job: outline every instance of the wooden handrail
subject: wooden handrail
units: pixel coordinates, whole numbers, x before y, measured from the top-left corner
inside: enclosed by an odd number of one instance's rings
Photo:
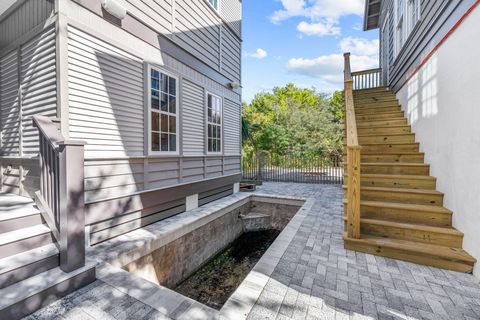
[[[370,69],[359,71],[351,72],[352,77],[358,75],[368,74],[380,72],[382,71],[382,68],[372,68],[374,69]]]
[[[354,104],[353,93],[353,80],[350,65],[350,53],[344,53],[345,64],[344,71],[344,92],[345,114],[345,130],[346,140],[347,162],[347,221],[347,236],[350,238],[360,238],[360,168],[361,148],[358,142],[358,138]]]
[[[60,254],[60,268],[68,273],[85,265],[85,219],[84,196],[84,141],[66,140],[60,132],[58,127],[50,118],[35,114],[32,119],[39,132],[40,186],[40,190],[35,193],[35,201],[44,219],[54,235]]]

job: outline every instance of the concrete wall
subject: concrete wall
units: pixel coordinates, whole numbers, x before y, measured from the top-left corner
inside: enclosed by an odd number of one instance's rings
[[[225,248],[243,232],[243,223],[239,216],[251,212],[267,214],[271,215],[271,228],[282,229],[286,226],[302,205],[299,201],[255,197],[246,203],[242,201],[235,207],[211,222],[201,226],[146,255],[124,266],[124,269],[138,276],[158,284],[173,288],[201,267],[210,259]]]
[[[480,67],[479,63],[480,51],[480,8],[478,5],[449,38],[441,46],[397,94],[415,133],[422,150],[425,154],[426,160],[431,166],[431,175],[437,177],[437,189],[445,194],[444,205],[454,212],[453,225],[465,234],[463,248],[480,261],[480,110],[480,94],[478,78]],[[475,277],[480,278],[480,269],[477,264],[474,271]],[[423,57],[429,52],[423,51]]]

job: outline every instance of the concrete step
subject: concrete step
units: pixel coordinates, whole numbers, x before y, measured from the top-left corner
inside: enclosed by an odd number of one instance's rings
[[[260,213],[251,212],[245,215],[240,215],[241,220],[242,218],[243,227],[243,231],[246,232],[258,231],[263,230],[267,230],[272,228],[271,217],[271,215]]]
[[[16,320],[28,315],[60,298],[61,298],[78,289],[94,281],[95,279],[95,263],[89,262],[83,267],[71,272],[67,273],[57,267],[20,281],[0,290],[0,319]]]
[[[14,283],[56,267],[59,265],[59,253],[55,244],[52,244],[37,248],[14,255],[13,255],[0,259],[0,289],[8,286]]]
[[[26,251],[54,243],[54,239],[49,227],[43,224],[24,228],[0,234],[0,259]]]

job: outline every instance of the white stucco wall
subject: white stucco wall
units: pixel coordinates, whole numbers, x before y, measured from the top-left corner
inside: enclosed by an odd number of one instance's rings
[[[480,7],[477,7],[445,42],[419,71],[397,94],[423,152],[427,163],[431,164],[431,175],[437,177],[437,189],[445,194],[444,205],[454,212],[453,225],[465,234],[463,248],[480,261],[480,40]],[[480,263],[476,264],[473,274],[480,279]]]

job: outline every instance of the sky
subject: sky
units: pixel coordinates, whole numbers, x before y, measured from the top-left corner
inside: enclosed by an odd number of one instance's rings
[[[351,52],[352,71],[378,67],[378,30],[363,32],[363,22],[364,0],[243,0],[242,35],[242,73],[243,101],[250,102],[256,93],[270,90],[276,86],[282,86],[291,82],[300,87],[315,88],[320,92],[330,93],[343,87],[343,52]]]

